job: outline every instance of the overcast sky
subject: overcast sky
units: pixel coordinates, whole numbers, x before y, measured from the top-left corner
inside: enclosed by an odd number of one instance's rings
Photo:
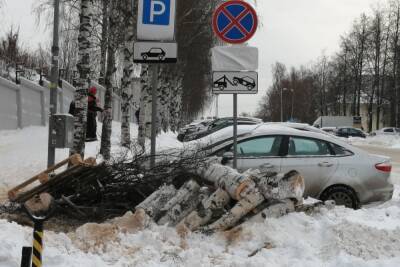
[[[257,10],[262,26],[257,32],[250,44],[259,48],[260,57],[259,62],[259,94],[254,96],[239,95],[239,112],[254,112],[257,108],[258,102],[271,84],[271,65],[278,61],[283,63],[290,67],[309,63],[315,60],[325,51],[325,55],[330,55],[338,50],[340,36],[349,30],[353,21],[363,12],[369,13],[373,5],[386,2],[386,0],[257,0]],[[32,48],[37,47],[39,42],[43,42],[47,44],[49,39],[48,34],[44,33],[44,27],[37,27],[34,16],[31,11],[32,5],[39,0],[5,0],[5,6],[0,12],[0,33],[7,31],[11,25],[20,26],[21,37],[25,46]],[[220,96],[219,116],[231,115],[233,107],[232,102],[232,96]],[[205,115],[214,112],[211,107],[205,111]]]

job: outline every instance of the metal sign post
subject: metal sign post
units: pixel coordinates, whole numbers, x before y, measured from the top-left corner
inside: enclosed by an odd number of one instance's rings
[[[233,139],[234,151],[233,168],[236,169],[237,169],[237,93],[234,93],[233,96],[233,133],[234,141]]]
[[[258,50],[254,48],[236,46],[234,47],[218,47],[213,49],[212,53],[213,77],[213,92],[217,94],[233,94],[233,152],[234,156],[232,166],[237,170],[237,148],[238,144],[237,135],[238,130],[237,121],[237,113],[238,105],[237,94],[258,94],[258,74],[256,71],[258,64]],[[213,29],[218,38],[228,43],[235,44],[241,44],[246,42],[255,34],[258,23],[257,15],[253,7],[249,4],[240,0],[233,0],[222,3],[215,11],[212,20],[213,24]]]
[[[175,38],[175,26],[176,0],[139,0],[138,7],[137,36],[139,41],[134,44],[134,62],[151,64],[152,80],[151,78],[152,96],[151,135],[151,156],[150,165],[153,169],[155,165],[157,128],[157,94],[159,67],[159,63],[177,63],[177,44],[174,42]]]
[[[52,55],[51,72],[50,95],[50,116],[57,114],[57,106],[58,102],[57,98],[58,94],[58,84],[59,74],[58,67],[59,45],[58,47],[59,41],[59,0],[54,0],[54,19],[53,38]],[[53,127],[54,127],[51,116],[49,119],[49,126],[48,149],[48,167],[55,165],[55,141],[53,138]]]
[[[157,126],[157,113],[156,115],[157,109],[157,95],[158,75],[158,71],[159,69],[158,64],[153,64],[152,66],[151,64],[152,74],[152,84],[151,82],[152,90],[152,117],[151,138],[151,160],[150,162],[152,169],[155,165],[156,146]]]

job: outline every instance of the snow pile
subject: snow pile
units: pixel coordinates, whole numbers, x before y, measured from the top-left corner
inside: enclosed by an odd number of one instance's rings
[[[366,145],[384,147],[396,149],[400,149],[400,136],[388,135],[380,135],[376,136],[373,136],[365,138],[349,138],[349,142],[354,145]]]
[[[278,219],[268,219],[264,221],[247,223],[242,226],[240,230],[208,236],[198,233],[182,234],[173,228],[151,224],[149,228],[139,231],[134,231],[129,227],[138,223],[131,220],[132,214],[128,213],[123,217],[104,224],[87,224],[70,233],[45,232],[44,266],[60,267],[71,266],[101,267],[106,266],[126,267],[131,266],[151,267],[160,266],[226,266],[232,267],[247,266],[326,266],[330,267],[343,266],[358,266],[362,267],[375,266],[400,266],[400,170],[396,169],[392,181],[396,184],[394,198],[387,203],[371,205],[356,211],[340,207],[330,210],[323,210],[320,214],[308,215],[301,213],[293,213]],[[23,180],[45,168],[47,155],[47,128],[33,127],[22,130],[0,132],[0,194]],[[21,248],[32,243],[32,229],[0,220],[0,267],[20,267]],[[181,146],[173,133],[164,133],[158,139],[158,149]],[[112,140],[114,154],[124,152],[118,147],[120,125],[115,122]],[[87,143],[86,155],[96,156],[99,146],[99,142]],[[68,150],[57,150],[57,161],[68,156]],[[133,137],[137,132],[137,128],[132,126]]]
[[[45,241],[44,262],[45,266],[85,266],[89,267],[118,266],[276,266],[399,266],[400,262],[400,200],[398,196],[392,201],[376,207],[354,211],[339,206],[331,211],[324,210],[321,214],[309,216],[302,213],[293,213],[279,219],[269,219],[263,222],[249,223],[243,225],[241,230],[207,236],[199,233],[192,233],[183,238],[174,228],[153,225],[148,229],[133,233],[121,230],[115,223],[95,224],[86,224],[72,233],[65,234],[61,233],[45,232]],[[0,220],[0,240],[0,267],[8,267],[19,266],[21,248],[31,243],[31,229]],[[261,250],[252,257],[248,255],[266,246],[268,244],[267,248]]]

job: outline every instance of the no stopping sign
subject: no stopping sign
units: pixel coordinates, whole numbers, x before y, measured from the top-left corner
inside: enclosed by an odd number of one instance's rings
[[[224,3],[219,6],[215,11],[213,15],[213,29],[216,35],[222,40],[228,43],[234,44],[238,44],[243,43],[249,40],[255,33],[257,29],[258,24],[258,20],[256,12],[253,7],[249,4],[243,1],[237,0],[233,0]]]

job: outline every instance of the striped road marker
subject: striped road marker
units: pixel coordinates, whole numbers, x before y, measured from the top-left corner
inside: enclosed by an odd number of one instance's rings
[[[42,267],[42,262],[43,242],[43,222],[39,221],[36,221],[34,226],[33,239],[33,246],[32,263],[32,267]]]

